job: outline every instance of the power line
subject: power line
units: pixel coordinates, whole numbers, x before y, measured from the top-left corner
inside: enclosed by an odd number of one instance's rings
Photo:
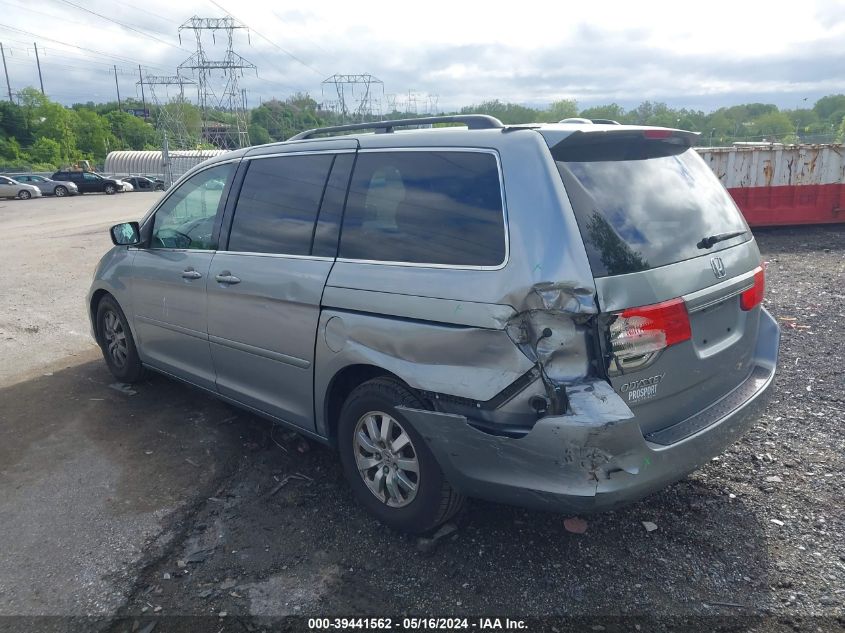
[[[328,55],[335,56],[336,52],[328,50],[317,42],[315,41],[310,41],[309,43],[322,51]],[[287,25],[285,20],[274,11],[270,11],[278,21],[284,25]]]
[[[104,52],[94,49],[88,48],[54,39],[25,30],[3,24],[0,24],[0,29],[5,29],[33,37],[37,39],[46,40],[64,46],[81,50],[98,55],[115,59],[124,63],[137,64],[138,62],[129,58]],[[149,64],[143,64],[148,67],[153,68],[164,69],[161,66]]]
[[[272,40],[256,30],[238,18],[215,0],[208,0],[214,5],[226,13],[236,18],[253,32],[276,48],[321,77],[325,76],[325,73],[315,68],[304,61]]]
[[[71,6],[118,25],[125,29],[129,30],[149,39],[154,40],[182,51],[186,50],[181,47],[161,39],[149,33],[139,30],[132,26],[119,21],[75,3],[70,0],[56,0]]]

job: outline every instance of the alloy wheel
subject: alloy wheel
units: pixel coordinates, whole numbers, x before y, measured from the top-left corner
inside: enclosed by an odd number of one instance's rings
[[[353,449],[358,471],[369,490],[387,506],[397,508],[406,506],[413,501],[418,491],[420,480],[418,456],[410,436],[396,419],[384,412],[374,411],[364,414],[357,422],[353,436]]]
[[[108,310],[103,317],[103,337],[105,341],[108,355],[117,368],[123,368],[127,362],[128,350],[126,335],[122,323],[115,312]]]

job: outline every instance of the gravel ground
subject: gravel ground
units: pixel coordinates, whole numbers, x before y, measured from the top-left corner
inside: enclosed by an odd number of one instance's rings
[[[676,619],[638,630],[714,629],[808,631],[845,630],[845,514],[842,489],[845,461],[842,354],[845,320],[845,226],[761,230],[756,235],[769,266],[766,305],[784,329],[774,399],[754,429],[721,457],[670,488],[626,509],[590,516],[585,534],[567,533],[563,517],[471,500],[445,536],[431,542],[391,532],[374,521],[354,503],[332,452],[316,446],[301,453],[305,446],[243,413],[230,423],[241,425],[241,457],[232,475],[220,480],[214,495],[188,512],[172,516],[172,528],[178,532],[170,547],[149,559],[114,631],[130,631],[152,615],[206,615],[221,630],[258,630],[264,626],[254,615],[383,615],[450,616],[488,614],[521,616],[644,616]],[[157,389],[156,377],[140,390]],[[654,523],[657,529],[648,532],[642,522]]]
[[[119,222],[139,219],[160,197],[160,193],[139,192],[115,195],[91,194],[63,198],[45,197],[25,201],[0,199],[0,266],[3,272],[2,290],[0,294],[0,388],[43,373],[46,368],[76,364],[96,348],[89,334],[89,325],[85,310],[85,299],[96,262],[111,246],[108,227]]]

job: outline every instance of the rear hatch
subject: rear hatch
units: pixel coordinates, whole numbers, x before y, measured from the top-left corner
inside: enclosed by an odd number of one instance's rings
[[[609,381],[634,412],[645,436],[661,443],[683,439],[683,434],[660,432],[698,414],[735,391],[749,378],[756,342],[764,279],[758,248],[738,208],[707,165],[690,146],[696,135],[673,130],[611,126],[584,126],[589,129],[556,139],[552,133],[546,137],[574,210],[595,278],[599,308],[598,330]],[[686,425],[689,435],[700,427]]]

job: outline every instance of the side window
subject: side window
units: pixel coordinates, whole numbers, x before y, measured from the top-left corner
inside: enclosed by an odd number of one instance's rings
[[[358,157],[351,182],[342,229],[339,257],[353,259],[447,265],[496,266],[503,263],[506,249],[503,205],[496,157],[489,153],[460,151],[405,151],[401,152],[362,152]]]
[[[11,185],[12,183],[9,179],[2,177],[0,177],[0,184],[7,185]]]
[[[87,181],[98,181],[102,179],[100,177],[93,174],[88,173],[84,173],[83,175],[83,179]]]
[[[234,168],[234,163],[227,163],[206,169],[196,174],[184,182],[168,197],[155,213],[151,244],[152,248],[169,248],[211,250],[217,248],[213,238],[216,216],[222,201],[227,182]]]
[[[14,179],[18,182],[23,183],[31,182],[32,180],[30,177],[26,176],[18,176]]]
[[[234,214],[227,250],[239,252],[270,253],[309,256],[316,219],[334,156],[330,154],[300,155],[293,155],[251,160],[241,188]]]

